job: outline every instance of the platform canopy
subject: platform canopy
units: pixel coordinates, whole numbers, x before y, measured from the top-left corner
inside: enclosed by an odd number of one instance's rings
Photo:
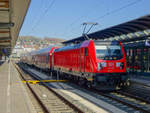
[[[127,22],[121,24],[108,28],[94,32],[87,35],[89,38],[90,39],[95,39],[93,40],[101,39],[118,40],[122,41],[123,42],[127,42],[131,41],[140,40],[145,38],[150,35],[150,15],[146,15],[146,16],[141,17],[137,19]],[[64,44],[68,44],[80,42],[86,40],[86,37],[84,36],[83,36],[73,39],[63,42]]]
[[[16,43],[17,37],[18,39],[19,32],[23,23],[24,19],[28,9],[30,2],[30,0],[0,0],[0,56],[3,55],[8,55],[6,56],[10,55],[11,51],[14,47]]]

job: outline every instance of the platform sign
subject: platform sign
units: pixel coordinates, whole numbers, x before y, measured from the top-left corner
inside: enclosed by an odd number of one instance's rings
[[[145,42],[145,46],[150,46],[150,40],[146,40]]]

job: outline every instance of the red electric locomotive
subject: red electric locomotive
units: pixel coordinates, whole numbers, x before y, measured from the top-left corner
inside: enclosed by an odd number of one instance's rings
[[[21,58],[23,62],[28,64],[39,68],[40,69],[52,72],[56,72],[57,71],[60,75],[62,77],[66,76],[64,77],[74,80],[78,81],[81,84],[86,84],[89,86],[95,87],[95,88],[103,90],[113,89],[117,87],[118,86],[123,86],[127,84],[127,80],[128,78],[126,72],[126,59],[125,52],[123,46],[120,42],[116,41],[111,41],[87,40],[83,42],[78,44],[67,46],[61,47],[63,48],[54,47],[50,47],[28,53]],[[66,74],[61,74],[64,73]]]
[[[91,40],[87,40],[83,42],[82,43],[63,47],[55,50],[52,57],[52,69],[59,72],[64,73],[63,75],[68,78],[74,79],[79,81],[79,83],[85,84],[85,82],[88,86],[92,86],[95,87],[99,89],[113,89],[117,87],[118,86],[125,85],[127,82],[128,76],[127,78],[126,69],[126,59],[125,52],[123,46],[121,42],[115,41],[104,41],[94,40],[96,41]]]

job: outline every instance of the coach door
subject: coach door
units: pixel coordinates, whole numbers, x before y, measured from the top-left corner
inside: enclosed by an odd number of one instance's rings
[[[49,57],[50,57],[48,52],[46,55],[46,68],[49,68],[50,63],[49,60],[50,60]]]
[[[52,51],[52,62],[51,69],[54,70],[54,55]]]

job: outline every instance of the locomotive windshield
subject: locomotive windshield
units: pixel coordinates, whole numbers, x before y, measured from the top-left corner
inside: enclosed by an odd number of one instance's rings
[[[97,58],[105,60],[118,60],[122,58],[123,58],[122,50],[120,44],[115,44],[117,45],[113,44],[102,44],[98,45],[100,44],[95,44],[96,54]]]

